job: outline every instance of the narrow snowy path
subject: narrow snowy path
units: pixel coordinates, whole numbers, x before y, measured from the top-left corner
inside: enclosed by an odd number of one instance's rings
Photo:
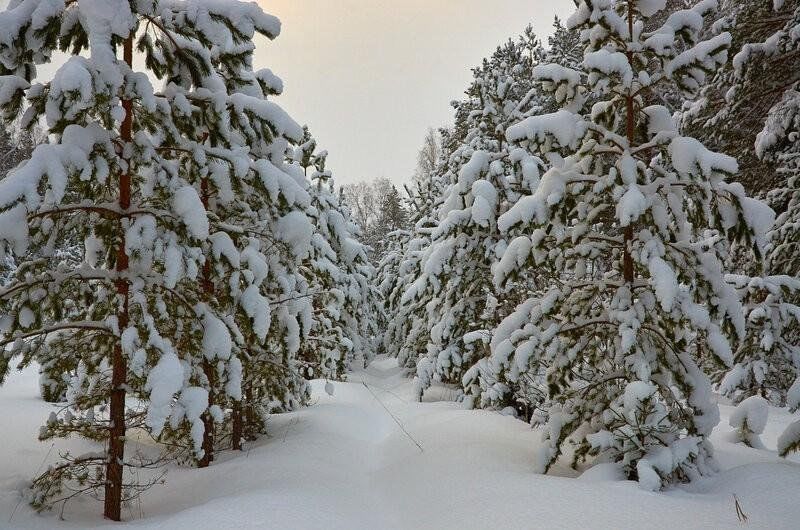
[[[170,468],[165,486],[156,486],[126,516],[131,528],[166,529],[233,528],[354,529],[617,528],[739,528],[732,497],[735,492],[750,519],[747,528],[795,529],[800,518],[800,465],[778,459],[772,451],[757,451],[725,442],[727,418],[714,440],[724,472],[694,487],[696,492],[677,490],[662,494],[643,492],[635,484],[617,479],[609,466],[601,466],[577,479],[561,468],[562,477],[534,475],[531,468],[539,435],[522,422],[490,412],[463,410],[453,402],[414,403],[411,382],[403,377],[394,360],[379,358],[367,369],[351,374],[349,382],[335,384],[333,396],[326,395],[323,381],[313,382],[314,405],[298,412],[274,417],[269,426],[271,436],[256,443],[243,454],[224,452],[209,470]],[[37,516],[22,502],[9,522],[10,514],[19,501],[18,487],[33,474],[48,453],[49,445],[34,443],[36,429],[49,410],[36,396],[36,373],[28,371],[14,376],[8,385],[0,388],[0,432],[6,433],[0,464],[0,528],[120,528],[100,521],[97,503],[73,504],[66,513],[67,522],[58,522],[53,514]],[[771,448],[788,415],[776,410],[763,441]],[[446,388],[432,391],[431,397],[446,396]],[[725,418],[731,408],[723,407]]]

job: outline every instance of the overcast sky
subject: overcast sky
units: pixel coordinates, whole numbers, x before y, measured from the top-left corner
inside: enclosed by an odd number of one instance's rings
[[[274,42],[258,40],[257,66],[270,68],[285,81],[285,92],[277,101],[298,121],[309,125],[323,148],[330,152],[329,164],[339,184],[385,176],[399,183],[406,181],[415,168],[416,155],[428,127],[449,124],[452,115],[449,102],[460,97],[470,80],[470,69],[506,38],[518,35],[529,22],[543,38],[550,34],[554,14],[566,19],[575,7],[571,0],[258,0],[264,9],[283,20],[282,35]]]

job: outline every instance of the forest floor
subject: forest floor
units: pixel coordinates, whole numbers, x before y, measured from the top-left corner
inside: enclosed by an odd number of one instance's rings
[[[126,528],[179,530],[280,528],[287,529],[482,529],[583,528],[587,529],[662,528],[699,528],[796,529],[800,523],[800,459],[783,460],[773,450],[757,450],[730,443],[729,406],[721,405],[723,419],[712,437],[722,472],[699,483],[661,493],[646,492],[621,477],[614,466],[600,465],[581,475],[560,465],[548,476],[534,474],[531,468],[540,433],[518,420],[491,412],[463,410],[459,404],[443,401],[449,390],[437,387],[426,394],[427,403],[414,403],[412,383],[402,375],[394,359],[379,358],[366,369],[351,374],[348,383],[336,383],[331,397],[324,391],[324,381],[313,381],[313,405],[294,413],[274,416],[269,423],[270,436],[248,445],[243,453],[223,452],[209,469],[169,468],[165,485],[156,486],[125,512]],[[38,398],[36,369],[13,374],[0,391],[0,528],[39,529],[120,528],[100,519],[101,504],[91,501],[70,503],[61,522],[57,512],[37,515],[20,498],[20,487],[49,461],[58,458],[52,443],[35,442],[36,432],[52,408]],[[774,448],[779,434],[792,417],[783,410],[773,409],[763,440],[767,448]],[[79,451],[87,449],[80,441],[59,441],[56,447]],[[737,517],[734,494],[748,519],[744,524]]]

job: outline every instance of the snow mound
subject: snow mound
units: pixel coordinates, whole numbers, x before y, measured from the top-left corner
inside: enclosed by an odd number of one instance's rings
[[[792,529],[800,518],[800,504],[795,500],[800,487],[800,464],[778,458],[774,451],[756,450],[724,441],[724,431],[712,435],[723,469],[718,475],[689,486],[660,493],[647,492],[623,477],[618,466],[601,463],[581,475],[559,462],[548,476],[533,473],[534,456],[542,434],[514,418],[487,411],[469,411],[451,402],[421,403],[413,401],[414,389],[394,359],[380,357],[368,367],[350,375],[348,383],[333,383],[333,396],[325,391],[326,381],[312,381],[313,405],[298,412],[273,416],[268,425],[270,435],[250,445],[241,453],[221,452],[209,469],[169,468],[166,485],[152,489],[143,496],[141,505],[125,511],[126,528],[192,530],[199,528],[386,529],[584,528],[601,529],[650,528],[738,528],[733,497],[734,493],[749,519],[747,529]],[[54,514],[36,515],[22,502],[10,522],[8,518],[20,498],[19,490],[42,462],[54,459],[47,444],[32,445],[30,439],[51,407],[37,398],[37,369],[30,367],[0,388],[0,408],[9,412],[0,418],[5,443],[0,458],[0,529],[76,529],[118,528],[97,517],[97,505],[91,502],[68,505],[63,523]],[[762,433],[766,446],[775,447],[777,437],[793,417],[775,408]],[[89,449],[84,442],[71,440],[69,449],[77,452]],[[725,425],[734,407],[721,405]]]

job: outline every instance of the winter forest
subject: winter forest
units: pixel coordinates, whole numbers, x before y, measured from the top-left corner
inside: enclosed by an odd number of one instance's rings
[[[7,0],[0,7],[0,529],[148,528],[429,529],[633,528],[800,529],[800,0],[560,0],[572,14],[564,19],[541,7],[547,30],[501,28],[506,38],[472,60],[471,80],[449,107],[450,122],[415,131],[421,141],[413,174],[339,181],[330,156],[303,114],[287,112],[280,97],[293,87],[259,55],[283,30],[268,0]]]

